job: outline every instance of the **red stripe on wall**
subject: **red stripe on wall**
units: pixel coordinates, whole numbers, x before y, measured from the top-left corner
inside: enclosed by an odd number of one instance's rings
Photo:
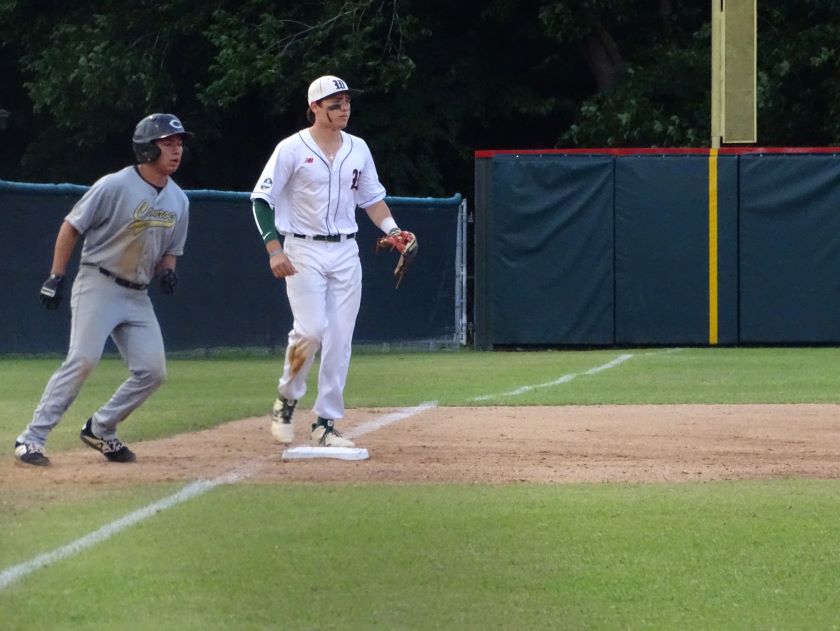
[[[584,154],[607,155],[696,155],[709,156],[711,148],[570,148],[568,149],[516,149],[476,150],[473,155],[476,159],[489,158],[499,155],[567,155]],[[840,147],[721,147],[718,151],[718,155],[763,154],[823,154],[840,153]]]

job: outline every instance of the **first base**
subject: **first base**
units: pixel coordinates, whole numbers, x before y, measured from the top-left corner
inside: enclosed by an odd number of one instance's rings
[[[319,458],[331,458],[345,460],[365,460],[369,458],[368,450],[364,448],[334,447],[323,447],[301,446],[284,450],[282,457],[285,460],[297,460]]]

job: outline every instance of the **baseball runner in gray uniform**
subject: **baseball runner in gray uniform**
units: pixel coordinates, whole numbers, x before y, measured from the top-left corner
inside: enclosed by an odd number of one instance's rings
[[[66,216],[57,235],[51,272],[40,291],[40,299],[48,309],[57,309],[62,300],[67,266],[80,236],[84,237],[79,270],[72,286],[70,304],[72,313],[69,349],[66,359],[49,380],[32,419],[15,442],[15,455],[22,464],[45,466],[50,462],[43,449],[49,433],[60,421],[100,359],[109,335],[128,365],[130,375],[109,400],[88,418],[79,434],[82,441],[114,462],[134,462],[135,454],[117,437],[116,428],[165,381],[166,371],[163,337],[146,288],[158,277],[162,293],[173,294],[177,286],[176,260],[183,252],[188,226],[188,198],[170,176],[180,167],[184,138],[191,135],[174,114],[151,114],[137,124],[132,140],[137,164],[98,179]]]
[[[288,339],[283,372],[278,383],[278,395],[272,410],[272,433],[282,444],[294,441],[292,414],[299,399],[305,395],[307,376],[319,351],[321,355],[317,395],[313,407],[316,418],[310,429],[311,440],[328,447],[353,447],[353,442],[339,434],[333,423],[344,416],[343,393],[349,366],[354,328],[360,305],[362,286],[362,272],[357,241],[356,207],[364,209],[372,222],[386,234],[400,231],[385,200],[386,190],[379,180],[369,148],[362,138],[344,132],[350,116],[352,91],[342,79],[328,74],[313,81],[309,88],[307,116],[312,125],[279,142],[267,163],[251,196],[256,223],[265,245],[269,267],[276,278],[285,279],[287,295],[294,320]]]

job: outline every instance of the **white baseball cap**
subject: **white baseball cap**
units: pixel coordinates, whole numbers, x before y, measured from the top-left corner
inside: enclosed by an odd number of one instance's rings
[[[318,78],[311,83],[308,90],[308,103],[312,103],[320,100],[338,92],[348,92],[355,95],[361,91],[355,90],[348,87],[345,81],[333,75],[326,75]]]

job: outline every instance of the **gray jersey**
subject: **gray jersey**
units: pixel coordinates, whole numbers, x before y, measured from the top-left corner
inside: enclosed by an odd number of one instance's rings
[[[167,254],[180,256],[183,252],[188,226],[188,198],[182,190],[171,178],[160,192],[140,176],[135,167],[131,166],[100,178],[84,195],[65,218],[85,238],[81,254],[81,263],[103,268],[128,281],[146,285],[152,281],[156,264]]]

